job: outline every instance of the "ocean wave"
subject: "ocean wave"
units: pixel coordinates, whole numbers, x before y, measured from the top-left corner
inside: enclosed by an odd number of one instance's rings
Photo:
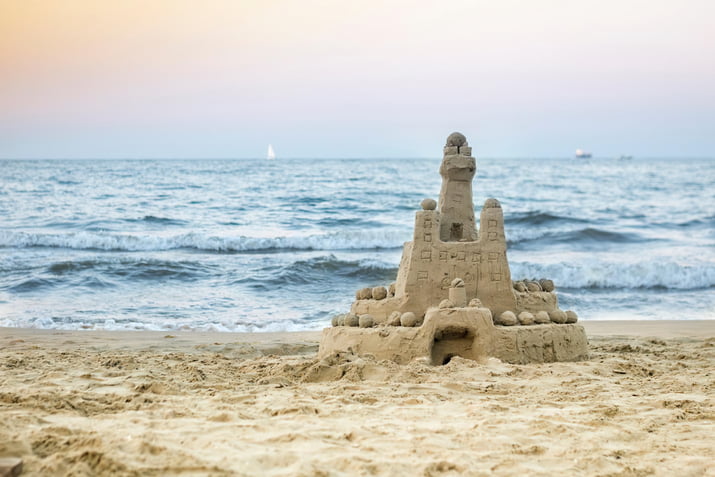
[[[404,229],[384,228],[376,224],[365,224],[365,228],[359,231],[351,230],[302,236],[255,237],[243,236],[218,236],[195,232],[166,236],[162,235],[121,233],[100,230],[70,231],[62,233],[39,233],[0,231],[0,248],[21,248],[40,247],[82,250],[129,251],[160,251],[180,249],[191,249],[213,252],[241,252],[295,250],[357,250],[401,248],[404,242],[411,239],[411,232]],[[617,232],[592,227],[559,229],[535,227],[513,227],[506,230],[508,245],[542,241],[577,243],[637,243],[650,240],[634,232]],[[178,220],[148,216],[138,220],[145,222],[155,222],[174,225],[183,225]]]
[[[88,271],[97,272],[110,276],[123,277],[139,280],[146,279],[165,278],[188,279],[209,275],[214,271],[215,266],[194,261],[174,261],[150,259],[144,259],[134,260],[130,258],[103,258],[86,260],[57,262],[48,266],[46,272],[51,275],[58,276]]]
[[[117,283],[104,277],[94,276],[83,276],[69,282],[55,277],[41,277],[21,278],[6,288],[13,293],[29,293],[59,287],[69,287],[90,290],[95,290],[116,287]]]
[[[514,245],[533,242],[567,243],[575,245],[579,243],[586,244],[593,244],[614,243],[618,244],[629,243],[638,243],[648,241],[653,239],[646,238],[634,232],[618,232],[589,227],[574,229],[566,229],[558,230],[538,228],[533,227],[531,228],[517,228],[510,230],[506,230],[507,241],[508,245]]]
[[[682,265],[671,261],[666,262],[652,261],[633,263],[593,261],[585,263],[553,264],[511,263],[512,279],[517,280],[524,278],[548,278],[554,281],[558,288],[642,288],[646,289],[657,288],[680,290],[715,288],[715,264]]]
[[[388,230],[367,230],[369,231],[330,233],[305,236],[289,236],[265,238],[240,236],[232,237],[213,236],[199,233],[191,233],[168,236],[117,234],[97,232],[81,232],[53,234],[0,231],[0,247],[9,248],[19,248],[42,247],[84,250],[127,251],[159,251],[181,249],[193,249],[212,252],[243,252],[289,250],[351,250],[400,248],[405,240],[411,238],[402,231]]]
[[[267,289],[277,286],[284,287],[294,285],[303,285],[343,279],[356,279],[361,283],[377,285],[384,285],[394,280],[397,273],[397,264],[370,259],[354,260],[345,260],[339,259],[333,255],[329,255],[303,260],[298,260],[282,266],[268,266],[234,282],[247,284],[260,289]]]
[[[92,320],[40,317],[20,317],[0,319],[0,327],[13,327],[39,329],[66,330],[94,330],[117,331],[166,331],[189,332],[285,332],[318,331],[329,325],[330,314],[326,314],[322,319],[316,319],[311,321],[298,319],[276,319],[263,322],[251,322],[247,320],[231,320],[227,319],[214,321],[178,322],[173,319],[157,319],[150,321],[145,321],[109,318]]]
[[[169,261],[163,260],[101,257],[103,258],[80,260],[68,260],[53,263],[45,267],[30,268],[25,264],[21,269],[11,270],[12,274],[5,278],[0,286],[16,293],[34,292],[38,290],[59,287],[75,287],[93,290],[117,286],[123,283],[135,283],[145,281],[156,281],[177,280],[188,282],[216,274],[216,265],[190,261]]]
[[[632,242],[639,242],[646,239],[635,233],[616,232],[589,227],[586,228],[564,233],[553,234],[551,238],[560,241],[572,242],[577,241],[600,242],[625,243]]]
[[[514,224],[519,225],[538,225],[536,226],[570,223],[586,223],[589,221],[585,219],[556,215],[548,213],[535,211],[529,211],[529,212],[510,214],[505,217],[505,222],[507,226]]]
[[[153,216],[154,215],[147,215],[143,217],[138,219],[125,219],[126,222],[134,223],[137,222],[151,223],[163,225],[187,225],[187,222],[184,220]]]

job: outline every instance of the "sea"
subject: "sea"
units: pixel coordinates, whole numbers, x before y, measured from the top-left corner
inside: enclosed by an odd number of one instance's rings
[[[347,312],[358,288],[390,284],[395,278],[404,242],[411,240],[415,214],[424,198],[439,198],[441,153],[430,159],[148,160],[0,160],[0,326],[50,329],[239,331],[246,332],[318,330],[328,326],[333,315]],[[479,159],[473,186],[477,216],[486,198],[497,198],[503,207],[512,279],[547,278],[554,280],[561,308],[575,310],[582,320],[676,320],[715,319],[715,160],[701,159]]]

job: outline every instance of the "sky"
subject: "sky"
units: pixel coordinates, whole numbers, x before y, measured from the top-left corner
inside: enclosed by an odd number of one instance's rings
[[[440,157],[445,137],[454,130],[465,133],[476,157],[569,157],[578,147],[604,157],[626,154],[641,157],[715,157],[715,2],[708,0],[486,0],[399,0],[121,0],[0,0],[0,158],[263,158],[270,142],[279,158],[322,157]]]

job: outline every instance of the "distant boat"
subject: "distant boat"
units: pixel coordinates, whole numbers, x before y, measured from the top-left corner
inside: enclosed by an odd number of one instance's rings
[[[592,156],[592,154],[583,150],[579,149],[578,148],[575,152],[575,157],[577,158],[581,158],[585,159],[593,157]]]
[[[273,148],[271,144],[268,145],[267,156],[267,160],[274,160],[276,156]]]
[[[633,156],[631,155],[621,155],[617,158],[620,160],[629,160],[633,159]]]

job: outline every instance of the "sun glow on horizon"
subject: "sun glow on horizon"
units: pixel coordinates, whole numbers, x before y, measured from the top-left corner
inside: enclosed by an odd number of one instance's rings
[[[715,9],[709,2],[571,2],[560,0],[534,3],[454,1],[440,7],[430,2],[228,1],[197,3],[186,0],[102,2],[75,0],[62,1],[0,1],[0,157],[137,157],[260,156],[271,141],[288,155],[421,156],[432,154],[427,148],[453,128],[478,133],[481,155],[567,155],[581,144],[596,153],[669,154],[715,154],[713,114],[715,107],[715,37],[708,23]]]

